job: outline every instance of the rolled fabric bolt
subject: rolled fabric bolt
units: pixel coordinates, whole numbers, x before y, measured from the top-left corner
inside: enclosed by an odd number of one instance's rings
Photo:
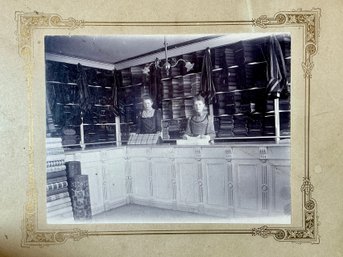
[[[69,161],[71,162],[66,162],[67,174],[68,179],[73,177],[77,175],[81,175],[81,163],[78,161]]]

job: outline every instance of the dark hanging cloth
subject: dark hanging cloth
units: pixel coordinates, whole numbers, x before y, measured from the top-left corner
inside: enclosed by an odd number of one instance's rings
[[[77,66],[78,70],[78,74],[77,83],[79,88],[79,92],[80,96],[79,95],[80,103],[80,107],[83,114],[84,115],[88,112],[89,112],[92,106],[90,99],[90,94],[88,84],[87,77],[86,73],[81,64],[78,64]]]
[[[201,90],[200,94],[204,97],[208,104],[211,104],[213,99],[216,92],[213,81],[212,76],[212,68],[211,55],[210,48],[205,49],[205,55],[204,55],[202,68],[201,77]]]
[[[92,108],[92,96],[89,89],[88,84],[88,78],[85,70],[81,64],[77,64],[78,73],[77,84],[79,88],[79,95],[80,107],[81,115],[83,118],[83,122],[85,123],[92,124],[98,122],[93,118],[94,114]],[[94,79],[91,75],[89,80]]]
[[[286,66],[282,49],[279,42],[275,36],[270,36],[269,41],[268,67],[268,83],[266,89],[268,99],[269,98],[276,98],[278,94],[282,92],[283,90],[287,90],[287,73]]]
[[[56,133],[56,129],[54,123],[52,114],[49,102],[49,97],[47,97],[46,100],[46,124],[47,134],[50,135],[54,135]]]
[[[120,87],[121,83],[121,75],[119,71],[115,70],[114,69],[113,76],[113,85],[111,97],[111,105],[110,112],[114,114],[114,116],[119,116],[120,112],[119,113],[118,96],[118,87]]]
[[[120,72],[116,70],[115,69],[113,74],[114,78],[114,85],[113,85],[111,98],[113,102],[112,103],[114,107],[117,107],[118,105],[118,88],[120,85],[121,81]]]

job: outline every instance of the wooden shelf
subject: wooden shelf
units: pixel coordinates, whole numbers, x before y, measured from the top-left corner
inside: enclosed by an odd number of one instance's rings
[[[220,91],[215,93],[215,95],[220,94],[227,94],[241,92],[251,91],[256,90],[261,90],[266,88],[262,87],[253,87],[251,88],[243,89],[239,89],[228,91]]]
[[[192,73],[188,73],[184,75],[179,75],[163,78],[162,77],[161,81],[172,80],[170,79],[175,79],[183,77],[191,76],[192,75],[201,74],[201,72],[194,72]]]
[[[162,101],[166,101],[179,100],[190,98],[193,98],[195,96],[184,96],[180,97],[166,98],[162,99]]]
[[[46,81],[47,84],[52,84],[67,85],[72,85],[76,86],[79,84],[72,82],[67,82],[53,81]]]
[[[130,85],[118,87],[118,89],[125,89],[135,87],[140,86],[144,83],[141,82],[139,83]]]

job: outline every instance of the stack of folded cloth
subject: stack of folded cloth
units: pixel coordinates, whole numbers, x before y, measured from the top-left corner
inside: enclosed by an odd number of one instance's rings
[[[116,135],[115,126],[113,125],[108,125],[107,127],[106,125],[107,139],[109,141],[116,141]]]
[[[266,72],[267,66],[266,68],[266,63],[260,63],[258,64],[252,65],[248,65],[248,64],[244,66],[244,75],[245,73],[244,80],[244,88],[252,88],[257,86],[257,84],[265,84],[267,83],[266,76]]]
[[[123,103],[126,104],[132,104],[134,101],[135,93],[132,87],[128,87],[130,88],[126,88],[123,97],[124,95],[123,99]]]
[[[196,95],[200,93],[201,87],[201,75],[198,73],[190,75],[191,77],[191,89],[192,95]]]
[[[240,105],[240,104],[242,100],[242,93],[240,92],[236,92],[232,94],[230,94],[230,103],[234,103],[235,105],[236,107],[236,105]]]
[[[162,80],[163,93],[163,97],[164,99],[173,97],[172,84],[172,80],[170,79],[166,79],[168,80]]]
[[[225,54],[223,49],[221,48],[215,48],[213,52],[212,50],[212,64],[214,68],[219,68],[223,66],[223,61],[225,57]]]
[[[256,103],[256,105],[260,105],[257,107],[260,109],[262,105],[264,111],[265,99],[265,88],[255,88],[257,89],[252,89],[246,90],[242,92],[242,102],[247,103]]]
[[[170,139],[169,132],[169,122],[167,121],[162,121],[162,138],[165,139]]]
[[[265,61],[262,51],[260,46],[252,42],[246,41],[241,41],[235,45],[235,60],[237,64],[241,65],[253,62],[260,62]]]
[[[227,94],[218,94],[215,96],[217,101],[216,101],[214,110],[214,114],[217,115],[221,115],[226,114],[226,112],[227,100],[225,96]]]
[[[97,126],[96,128],[96,132],[98,140],[98,142],[105,142],[109,141],[108,139],[108,135],[106,127],[108,126]]]
[[[247,136],[248,132],[248,117],[244,115],[236,115],[234,119],[234,125],[233,132],[235,136]]]
[[[279,35],[281,36],[277,36],[278,41],[279,41],[283,54],[285,58],[289,57],[291,54],[291,40],[289,35]]]
[[[163,119],[172,119],[173,112],[172,109],[172,101],[168,100],[169,101],[162,101],[162,113]]]
[[[279,102],[279,109],[282,110],[290,110],[290,100],[288,99],[280,99]]]
[[[219,120],[218,134],[217,132],[218,137],[232,137],[234,136],[233,132],[234,126],[234,121],[233,116],[230,115],[230,116],[221,117]]]
[[[180,118],[185,117],[185,109],[184,100],[182,99],[174,99],[176,100],[172,100],[172,105],[173,119],[177,119]]]
[[[131,84],[132,82],[131,74],[131,70],[129,69],[123,69],[121,72],[122,80],[122,84],[123,86],[127,86]]]
[[[237,67],[229,68],[228,69],[228,75],[227,79],[228,89],[230,91],[236,90],[241,88],[240,83],[239,75],[240,73],[238,67],[239,69],[238,65]]]
[[[200,51],[195,52],[195,59],[196,59],[195,63],[194,68],[193,67],[194,72],[200,72],[202,71],[202,67],[204,55],[205,52],[202,50]]]
[[[183,84],[184,96],[192,96],[192,91],[191,80],[191,76],[187,75],[183,77]]]
[[[132,84],[137,84],[142,82],[143,78],[143,67],[137,66],[133,66],[135,67],[131,67],[130,69],[132,81]]]
[[[182,68],[180,63],[174,67],[171,67],[169,76],[172,76],[173,77],[181,75],[182,71]]]
[[[216,91],[228,91],[227,78],[224,70],[220,70],[213,73],[213,82],[216,89]]]
[[[284,113],[280,113],[280,135],[283,136],[290,136],[290,113],[288,112]]]
[[[274,100],[272,99],[268,99],[266,103],[266,112],[274,111]]]
[[[79,144],[80,138],[78,134],[77,136],[76,130],[73,128],[63,128],[62,133],[62,144],[65,145],[74,145]]]
[[[262,136],[263,132],[262,117],[262,116],[260,113],[259,115],[255,114],[256,115],[251,116],[248,123],[248,136]]]
[[[265,116],[264,121],[263,128],[263,132],[264,136],[275,136],[275,120],[274,115],[267,115],[269,116]]]
[[[250,111],[250,104],[240,103],[237,102],[235,105],[235,112],[236,114],[249,113]]]
[[[185,115],[187,118],[192,116],[193,114],[193,99],[185,99],[184,101]]]
[[[46,155],[47,177],[46,193],[47,195],[47,215],[48,219],[55,218],[71,218],[72,216],[71,201],[68,190],[68,184],[66,175],[65,156],[64,151],[62,146],[62,142],[61,138],[46,138]]]
[[[85,143],[91,143],[98,142],[98,136],[96,132],[96,125],[90,125],[88,126],[84,126],[84,131]]]
[[[232,48],[230,48],[226,47],[224,51],[224,53],[226,65],[228,67],[234,66],[236,62],[235,61],[234,49]]]
[[[286,73],[286,77],[288,82],[292,81],[291,80],[291,73],[290,75],[291,69],[291,59],[290,57],[286,59],[285,58]]]
[[[184,92],[182,80],[182,77],[178,78],[176,78],[172,79],[172,84],[173,94],[172,92],[173,97],[182,97],[184,96]]]

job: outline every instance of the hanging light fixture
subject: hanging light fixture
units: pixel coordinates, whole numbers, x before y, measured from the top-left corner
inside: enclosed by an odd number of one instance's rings
[[[164,43],[165,59],[164,61],[159,59],[160,58],[156,58],[155,61],[146,65],[143,70],[143,73],[148,75],[150,72],[150,68],[153,64],[157,70],[158,69],[165,70],[167,76],[171,75],[170,74],[170,69],[175,67],[181,62],[185,63],[185,67],[188,73],[194,66],[194,63],[192,63],[181,58],[176,60],[176,58],[173,58],[169,59],[168,56],[168,44],[166,40],[166,36],[164,36]]]

